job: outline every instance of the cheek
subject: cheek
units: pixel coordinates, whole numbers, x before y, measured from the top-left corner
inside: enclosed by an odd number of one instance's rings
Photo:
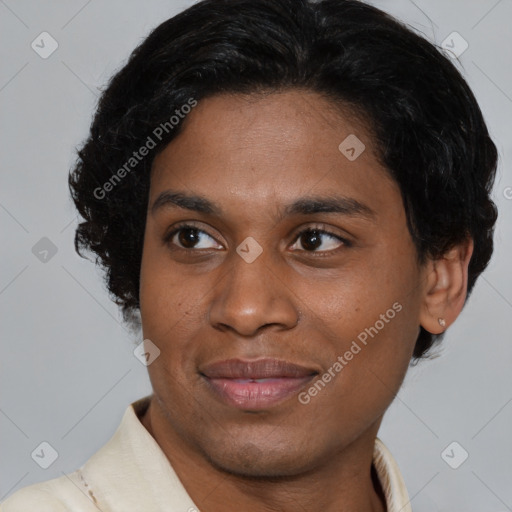
[[[153,254],[149,251],[143,257],[141,272],[140,301],[143,337],[150,340],[160,349],[160,357],[148,369],[153,385],[158,389],[176,390],[174,382],[183,382],[195,373],[194,366],[196,354],[199,346],[204,346],[204,339],[198,334],[204,329],[206,305],[212,285],[201,279],[190,277],[176,269],[165,256],[160,255],[156,258],[149,258]]]
[[[188,282],[187,286],[180,278],[180,273],[175,271],[161,248],[156,246],[154,241],[146,239],[141,264],[140,289],[140,307],[143,333],[145,337],[154,341],[162,351],[161,343],[170,337],[178,341],[183,338],[176,335],[176,331],[186,328],[193,311],[194,303],[194,293]]]
[[[185,344],[190,334],[197,326],[197,296],[190,287],[184,288],[173,280],[169,280],[160,275],[157,277],[146,274],[145,281],[141,281],[140,299],[143,336],[152,340],[162,350],[176,349]]]
[[[181,286],[158,273],[157,266],[148,268],[141,276],[140,300],[143,337],[152,341],[160,351],[159,357],[147,368],[154,391],[176,403],[181,399],[177,390],[182,389],[186,374],[191,372],[188,344],[197,328],[196,324],[192,323],[193,311],[188,296],[180,293]]]
[[[315,287],[312,294],[310,286],[301,290],[301,295],[308,305],[307,314],[318,339],[329,340],[325,347],[329,356],[323,363],[331,366],[340,355],[344,358],[342,378],[338,380],[342,388],[358,393],[368,387],[385,387],[381,390],[386,395],[386,388],[396,390],[406,372],[418,333],[418,322],[420,307],[420,275],[413,258],[400,260],[390,257],[386,259],[382,257],[378,261],[371,261],[357,269]]]
[[[393,306],[394,302],[398,302],[403,306],[411,303],[413,284],[418,278],[411,266],[405,263],[401,264],[385,265],[381,257],[376,261],[362,258],[326,279],[311,281],[304,281],[301,285],[296,284],[295,292],[308,307],[304,310],[305,316],[316,317],[325,327],[331,327],[333,334],[343,334],[342,338],[353,337],[366,328],[371,326],[390,310],[385,320],[393,319],[399,316]]]
[[[323,360],[325,374],[336,375],[324,388],[319,386],[319,391],[310,388],[314,415],[332,429],[338,429],[341,423],[347,428],[347,432],[355,432],[377,420],[389,406],[400,387],[407,371],[416,337],[415,329],[411,325],[410,317],[414,310],[402,301],[386,297],[372,298],[372,302],[356,305],[347,304],[339,312],[338,318],[334,315],[322,325],[323,332],[317,333],[318,339],[331,340],[330,345],[324,345],[323,353],[330,353],[330,358]]]

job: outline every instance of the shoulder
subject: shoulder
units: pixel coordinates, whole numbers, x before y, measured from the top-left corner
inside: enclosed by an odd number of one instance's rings
[[[74,509],[86,512],[93,511],[98,512],[93,502],[81,488],[80,477],[80,471],[75,471],[74,473],[24,487],[15,492],[0,504],[0,512],[69,512]]]
[[[91,512],[119,510],[143,510],[148,500],[152,498],[153,488],[144,483],[144,473],[153,473],[155,467],[159,471],[169,463],[154,440],[142,425],[135,412],[148,405],[148,396],[130,405],[126,410],[121,423],[111,438],[76,471],[53,479],[30,485],[15,492],[0,504],[0,512]],[[159,487],[167,488],[168,478],[162,476]]]

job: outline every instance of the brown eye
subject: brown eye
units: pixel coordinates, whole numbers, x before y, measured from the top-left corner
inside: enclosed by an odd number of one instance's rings
[[[322,243],[322,239],[321,235],[318,230],[309,230],[302,233],[299,238],[303,247],[308,251],[312,250],[316,250]]]
[[[207,249],[211,249],[213,248],[218,249],[219,245],[214,238],[210,236],[207,232],[192,225],[182,225],[178,226],[164,238],[165,244],[185,250]]]
[[[178,239],[180,244],[185,248],[189,249],[194,247],[198,243],[200,239],[199,234],[199,230],[195,228],[181,228],[178,233]]]
[[[298,250],[303,250],[309,252],[327,252],[334,251],[342,245],[350,246],[349,242],[338,236],[326,231],[318,229],[308,228],[310,229],[303,230],[298,236],[294,245],[295,246],[299,243],[302,248],[298,248]]]

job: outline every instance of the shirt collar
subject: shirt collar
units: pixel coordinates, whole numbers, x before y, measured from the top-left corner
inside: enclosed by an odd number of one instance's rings
[[[385,495],[387,507],[387,512],[412,512],[410,501],[408,495],[406,486],[397,463],[388,449],[380,439],[376,438],[374,447],[373,464],[375,468]]]

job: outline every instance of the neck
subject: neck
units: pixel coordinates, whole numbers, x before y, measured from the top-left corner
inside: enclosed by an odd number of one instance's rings
[[[153,400],[140,420],[162,449],[187,492],[202,512],[222,512],[239,509],[245,512],[295,512],[303,510],[310,512],[387,512],[385,497],[375,470],[372,464],[374,443],[382,418],[339,453],[334,454],[320,466],[306,473],[286,477],[258,478],[228,473],[216,467],[202,454],[197,452],[175,433]]]

